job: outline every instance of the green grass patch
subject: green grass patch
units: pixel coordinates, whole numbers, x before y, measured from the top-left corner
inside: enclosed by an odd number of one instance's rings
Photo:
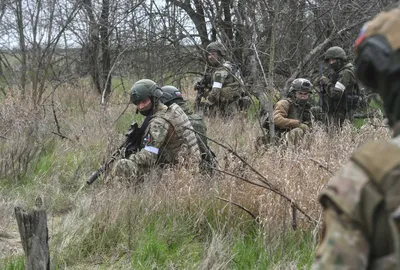
[[[157,267],[164,269],[171,265],[179,269],[189,269],[198,262],[201,257],[202,251],[202,243],[196,239],[196,233],[192,225],[182,220],[177,221],[172,217],[165,219],[160,219],[146,226],[137,240],[132,256],[132,269],[147,269]]]
[[[132,269],[166,269],[170,268],[179,269],[195,269],[207,259],[209,247],[215,235],[220,236],[223,240],[220,244],[223,249],[223,253],[232,254],[233,260],[229,262],[230,255],[219,259],[229,264],[229,269],[267,269],[272,266],[285,263],[298,265],[299,269],[310,266],[313,258],[314,246],[313,248],[311,233],[305,232],[265,232],[256,222],[245,215],[223,206],[220,202],[210,199],[181,204],[177,202],[163,201],[156,210],[148,211],[155,206],[134,198],[131,203],[127,202],[123,209],[119,206],[115,208],[103,209],[92,222],[86,224],[81,233],[77,233],[79,239],[62,251],[58,260],[65,266],[71,266],[79,262],[95,262],[101,259],[104,266],[124,263],[124,267]],[[83,234],[87,226],[89,226],[89,231]],[[129,267],[126,261],[129,257]],[[120,209],[117,214],[115,209]],[[103,258],[108,258],[106,263]]]
[[[236,241],[233,246],[233,251],[235,252],[235,256],[229,267],[231,269],[268,269],[279,266],[285,268],[284,265],[296,265],[298,269],[309,269],[313,261],[315,249],[312,240],[312,236],[311,232],[305,231],[295,231],[279,232],[274,234],[272,229],[270,232],[266,234],[261,231],[250,231],[246,234],[235,236]]]
[[[113,77],[111,81],[111,88],[113,92],[118,95],[123,95],[124,93],[127,94],[127,93],[129,94],[131,88],[134,82],[131,80],[127,78],[123,78]]]
[[[116,123],[115,127],[117,132],[121,134],[125,134],[129,129],[130,128],[132,123],[135,122],[137,122],[140,127],[142,123],[143,122],[145,117],[140,114],[141,113],[135,114],[129,114],[128,113],[121,115],[121,116]]]
[[[25,257],[21,255],[22,256],[18,256],[6,258],[2,260],[0,260],[0,268],[4,270],[24,270],[25,268]]]

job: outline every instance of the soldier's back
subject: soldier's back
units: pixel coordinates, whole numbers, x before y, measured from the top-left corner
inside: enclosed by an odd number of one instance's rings
[[[331,179],[327,186],[321,194],[320,200],[326,212],[324,233],[317,251],[317,258],[313,269],[332,269],[336,267],[348,267],[344,269],[399,269],[398,261],[400,238],[400,137],[396,137],[391,141],[374,141],[363,146],[352,155],[351,160],[341,171],[338,175]]]

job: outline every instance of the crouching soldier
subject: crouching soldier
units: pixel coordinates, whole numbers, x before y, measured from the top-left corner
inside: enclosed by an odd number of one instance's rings
[[[162,103],[161,99],[163,92],[159,86],[153,81],[147,79],[143,79],[135,83],[131,90],[131,102],[136,105],[139,112],[146,117],[142,125],[144,131],[138,151],[127,158],[118,160],[112,170],[111,175],[112,179],[130,180],[136,183],[140,179],[139,176],[146,172],[148,172],[156,166],[164,166],[169,164],[173,165],[182,161],[186,163],[194,162],[195,164],[200,162],[200,153],[195,133],[193,132],[193,128],[187,116],[181,108],[177,105],[173,104],[168,107]]]
[[[311,127],[311,111],[310,113],[311,106],[308,102],[310,94],[312,90],[312,85],[309,80],[303,78],[299,78],[292,81],[287,97],[277,102],[274,109],[273,116],[277,136],[282,138],[290,145],[297,145],[304,137]]]

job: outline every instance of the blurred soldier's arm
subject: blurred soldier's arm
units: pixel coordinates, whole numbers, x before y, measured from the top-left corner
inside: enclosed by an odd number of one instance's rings
[[[129,159],[133,161],[140,166],[150,166],[155,164],[158,158],[159,153],[162,149],[168,137],[168,132],[171,127],[169,123],[164,119],[160,117],[156,117],[151,120],[146,134],[143,138],[143,147],[140,151],[133,155],[131,155]]]
[[[341,72],[340,72],[337,80],[336,83],[334,83],[330,82],[328,78],[326,77],[321,78],[322,82],[325,86],[325,91],[327,92],[328,96],[334,99],[340,99],[345,91],[350,87],[353,79],[351,72],[345,69]]]
[[[367,269],[370,250],[370,245],[368,241],[367,234],[364,224],[363,216],[364,212],[370,205],[363,207],[365,196],[364,190],[369,182],[367,175],[354,162],[349,162],[341,171],[338,175],[331,179],[327,186],[321,194],[320,201],[323,207],[323,228],[320,242],[316,253],[316,257],[312,269]]]
[[[289,113],[290,105],[289,101],[287,100],[281,100],[276,103],[275,108],[273,113],[274,121],[275,126],[279,127],[281,129],[286,129],[295,128],[300,126],[300,122],[299,120],[287,118]]]
[[[308,102],[307,108],[304,112],[303,117],[303,121],[301,122],[309,127],[307,128],[312,128],[312,123],[313,115],[311,109],[312,108],[310,104]]]
[[[229,73],[229,71],[224,68],[219,68],[221,69],[216,70],[213,76],[213,81],[212,88],[207,98],[206,103],[206,104],[211,105],[212,105],[217,102],[218,102],[220,95],[221,88],[222,88],[226,78],[228,77]]]

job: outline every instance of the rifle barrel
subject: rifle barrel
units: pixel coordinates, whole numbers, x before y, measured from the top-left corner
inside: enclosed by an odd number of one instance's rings
[[[88,185],[91,185],[100,175],[100,174],[104,172],[104,167],[102,167],[100,168],[90,176],[89,180],[87,182]]]

